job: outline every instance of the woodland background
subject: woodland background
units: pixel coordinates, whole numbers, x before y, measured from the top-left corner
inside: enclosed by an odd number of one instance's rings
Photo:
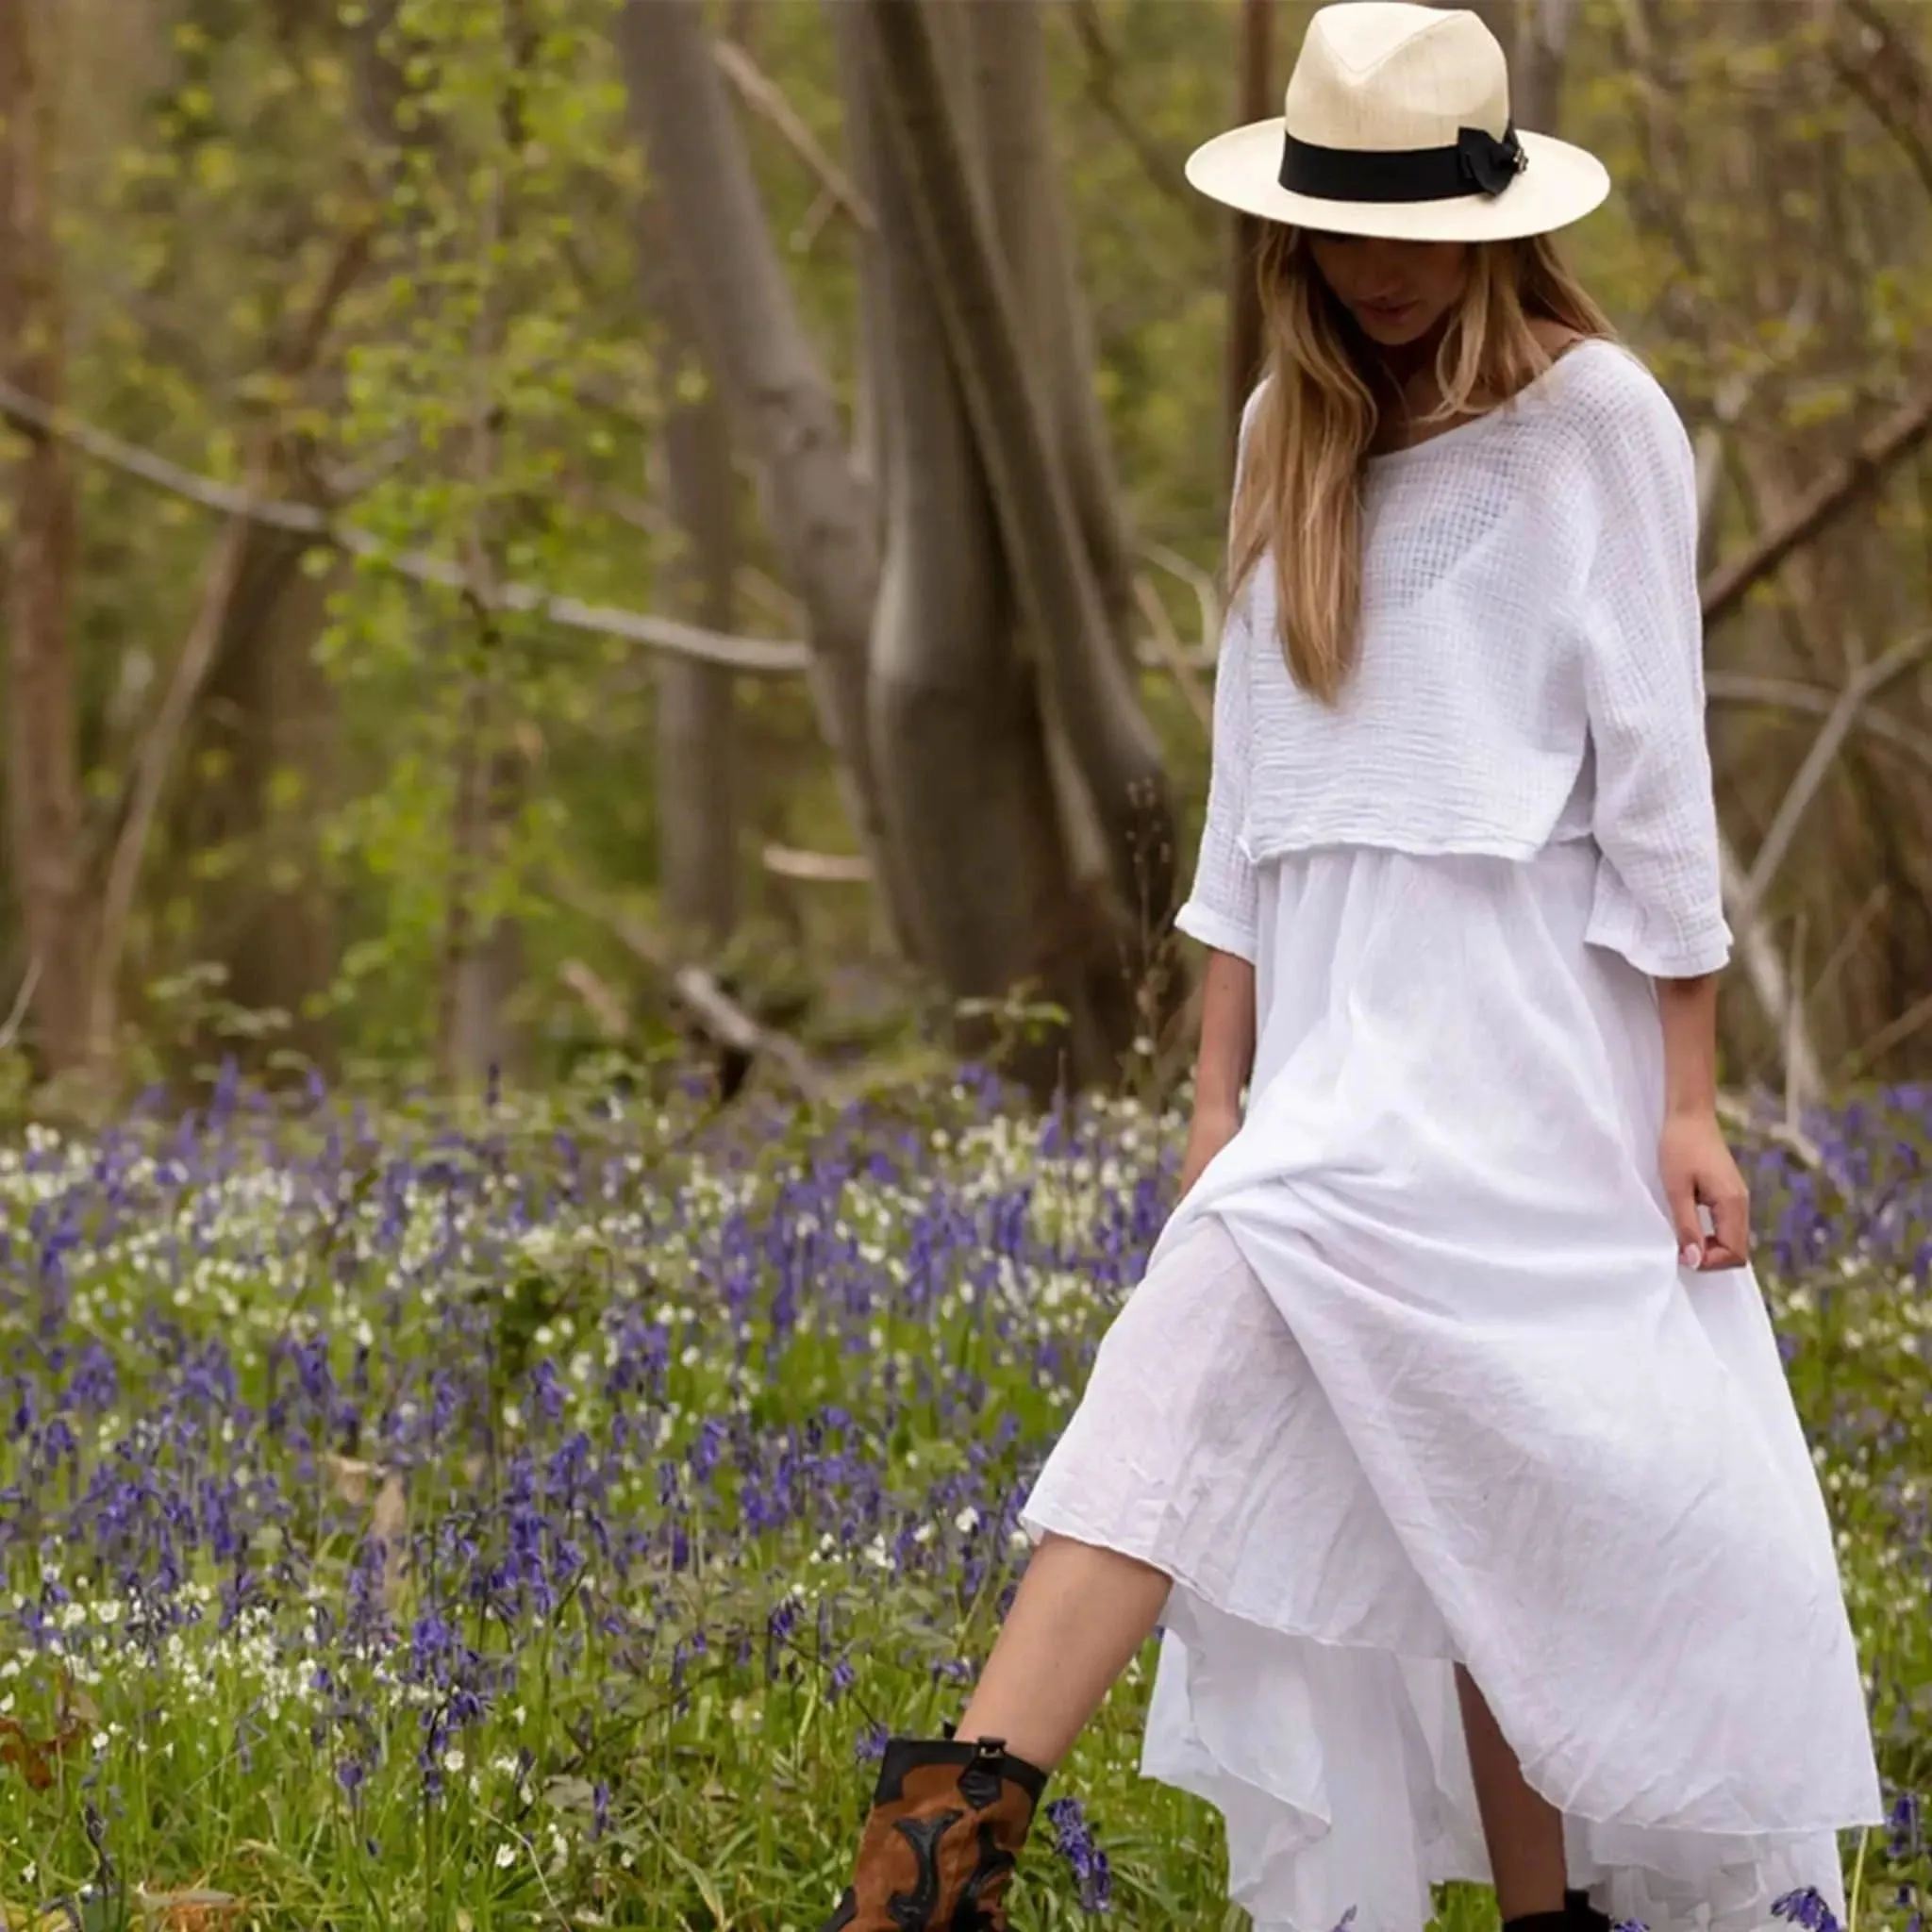
[[[1250,242],[1181,182],[1186,151],[1218,126],[1274,110],[1309,8],[1253,0],[0,0],[0,385],[8,861],[0,918],[0,1013],[12,1094],[92,1108],[147,1079],[192,1083],[226,1056],[269,1079],[541,1083],[589,1057],[710,1043],[724,1072],[804,1089],[956,1051],[1005,1059],[1026,1083],[1173,1081],[1187,1063],[1189,958],[1166,938],[1204,800],[1232,411],[1254,363]],[[1488,0],[1481,9],[1515,55],[1518,120],[1591,144],[1620,186],[1569,249],[1692,425],[1704,477],[1711,721],[1738,957],[1724,1012],[1726,1079],[1807,1100],[1832,1088],[1923,1075],[1932,1058],[1932,12],[1924,0]]]

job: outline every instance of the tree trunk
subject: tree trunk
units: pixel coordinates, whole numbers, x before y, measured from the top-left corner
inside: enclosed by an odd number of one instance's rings
[[[525,1071],[525,1038],[508,1021],[509,1003],[522,982],[525,956],[520,925],[511,916],[485,912],[488,878],[502,864],[502,846],[524,792],[521,762],[508,743],[493,665],[486,662],[472,673],[465,698],[457,766],[437,1029],[439,1074],[446,1087],[475,1091],[502,1078],[516,1082]],[[483,647],[491,658],[501,646],[491,641]]]
[[[7,787],[13,888],[25,930],[40,1054],[46,1071],[56,1074],[86,1069],[92,1057],[89,1019],[90,921],[83,872],[81,787],[69,608],[75,525],[74,491],[66,451],[53,436],[28,433],[26,452],[12,465],[12,538],[6,567],[8,662]],[[0,3],[0,369],[14,385],[56,408],[64,398],[64,362],[51,186],[53,79],[38,66],[37,8],[26,0]]]
[[[1248,397],[1260,375],[1264,352],[1262,308],[1257,281],[1257,259],[1266,225],[1257,218],[1231,210],[1229,218],[1229,256],[1223,407],[1224,475],[1233,479],[1241,418]],[[1237,125],[1246,125],[1281,111],[1274,98],[1272,42],[1274,0],[1241,0],[1241,25],[1237,94]]]
[[[838,40],[855,163],[878,224],[865,253],[868,365],[884,443],[886,565],[871,640],[874,747],[890,831],[915,882],[920,949],[955,999],[997,1002],[1023,985],[1066,1007],[1083,1036],[1081,986],[1050,941],[1073,894],[1045,749],[1037,673],[1017,649],[1018,611],[991,494],[930,288],[908,182],[882,156],[876,112],[879,69],[864,10],[837,3],[828,8]],[[1064,1075],[1073,1042],[1045,1028],[1025,1041],[1008,1068],[1037,1092],[1048,1093]],[[977,119],[968,80],[973,20],[959,8],[938,20],[977,153]],[[969,1054],[987,1051],[998,1029],[984,1013],[959,1026],[957,1043]]]
[[[321,812],[331,792],[336,724],[334,687],[313,659],[333,579],[306,570],[307,540],[258,525],[252,532],[197,720],[179,804],[171,815],[171,844],[176,852],[220,853],[228,860],[196,890],[196,944],[225,968],[227,998],[249,1012],[278,1010],[289,1015],[289,1028],[263,1041],[265,1053],[290,1047],[326,1071],[333,1065],[333,1035],[327,1024],[304,1014],[308,999],[327,990],[336,961],[336,908],[315,837]],[[224,1050],[250,1052],[225,1040]]]
[[[977,139],[989,205],[1032,366],[1038,370],[1054,441],[1110,633],[1127,649],[1138,622],[1133,588],[1133,545],[1094,382],[1092,332],[1059,187],[1059,166],[1054,147],[1046,51],[1040,0],[947,0],[933,14],[936,22],[958,11],[971,40],[970,62],[977,92]]]
[[[772,241],[715,60],[699,0],[627,0],[619,19],[618,47],[632,111],[675,239],[680,273],[696,334],[758,470],[765,518],[791,587],[805,607],[814,659],[810,682],[823,735],[835,759],[857,837],[883,893],[893,936],[910,952],[909,886],[883,829],[867,734],[867,645],[880,574],[874,508],[858,482],[833,392],[805,331]]]
[[[1514,55],[1511,82],[1512,114],[1518,125],[1534,131],[1554,132],[1561,118],[1561,90],[1569,38],[1576,0],[1524,0]]]
[[[665,653],[658,661],[655,780],[659,840],[659,883],[666,911],[677,925],[714,943],[728,938],[736,924],[738,897],[738,758],[735,683],[728,670]],[[659,273],[651,291],[669,325],[673,362],[661,386],[665,396],[664,452],[668,500],[687,547],[675,570],[674,600],[691,620],[719,632],[731,629],[737,558],[735,490],[727,417],[715,385],[694,400],[679,398],[680,366],[693,347],[675,276]]]
[[[438,1073],[445,1088],[475,1092],[501,1081],[519,1083],[527,1071],[527,1038],[511,1020],[511,1004],[523,982],[525,956],[520,922],[511,914],[488,910],[491,882],[505,865],[505,846],[525,794],[524,763],[508,743],[505,701],[493,661],[487,661],[473,673],[467,689],[457,759],[436,1031]],[[502,646],[492,641],[484,647],[491,660]]]
[[[1131,547],[1096,399],[1090,327],[1060,195],[1053,142],[1042,9],[1038,0],[972,0],[964,7],[929,7],[926,17],[936,29],[954,16],[966,23],[974,89],[954,96],[1000,263],[1007,271],[1024,358],[1041,375],[1058,457],[1063,458],[1078,531],[1121,664],[1130,668],[1122,691],[1137,710],[1131,681],[1136,630]],[[1034,960],[1073,1017],[1074,1065],[1083,1080],[1110,1078],[1139,1027],[1133,998],[1143,942],[1165,920],[1138,898],[1121,899],[1110,886],[1109,854],[1092,774],[1074,750],[1065,718],[1045,701],[1041,687],[1038,713],[1044,782],[1056,807],[1060,837],[1045,889],[1048,916],[1035,940]],[[1022,635],[1022,655],[1035,666],[1043,659],[1038,640]]]
[[[658,662],[657,773],[660,881],[666,908],[674,922],[715,942],[728,938],[737,923],[737,763],[734,679],[726,669],[665,653]],[[685,572],[692,585],[688,603],[692,620],[717,631],[731,629],[735,550],[728,433],[721,409],[710,399],[675,408],[664,425],[671,506],[692,548]]]
[[[974,193],[964,138],[944,92],[931,8],[890,0],[865,0],[884,83],[877,92],[888,161],[903,175],[916,213],[921,249],[944,327],[949,355],[989,478],[1005,552],[1029,635],[1035,641],[1046,706],[1090,793],[1104,841],[1111,899],[1158,938],[1171,917],[1174,865],[1174,821],[1158,747],[1141,711],[1093,576],[1065,476],[1056,459],[1052,421],[1029,358],[1008,275],[991,231],[990,198]]]

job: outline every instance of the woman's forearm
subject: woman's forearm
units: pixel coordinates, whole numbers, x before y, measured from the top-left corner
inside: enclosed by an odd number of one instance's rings
[[[1209,954],[1204,979],[1203,1008],[1194,1086],[1196,1112],[1235,1114],[1239,1111],[1241,1096],[1251,1074],[1256,1040],[1256,974],[1252,963],[1235,955],[1213,949]]]
[[[1686,979],[1660,979],[1657,981],[1665,1053],[1665,1107],[1670,1117],[1714,1114],[1716,1107],[1716,1020],[1719,975],[1710,974]]]

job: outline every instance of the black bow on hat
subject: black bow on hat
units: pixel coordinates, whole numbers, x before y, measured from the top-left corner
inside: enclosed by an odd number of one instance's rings
[[[1527,165],[1528,157],[1511,125],[1500,140],[1479,127],[1459,128],[1457,149],[1459,169],[1479,192],[1491,196],[1500,194]]]

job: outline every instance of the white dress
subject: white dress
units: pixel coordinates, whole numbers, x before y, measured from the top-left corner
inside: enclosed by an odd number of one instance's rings
[[[1619,348],[1575,348],[1512,408],[1371,468],[1359,688],[1341,716],[1301,706],[1274,652],[1265,572],[1224,641],[1208,828],[1184,927],[1257,965],[1257,1045],[1245,1122],[1174,1217],[1100,1351],[1084,1398],[1027,1498],[1024,1525],[1126,1552],[1173,1576],[1142,1769],[1214,1802],[1226,1820],[1230,1894],[1266,1932],[1414,1932],[1431,1917],[1431,1882],[1489,1879],[1452,1672],[1466,1664],[1535,1787],[1565,1813],[1571,1879],[1615,1918],[1726,1932],[1771,1926],[1776,1896],[1813,1885],[1843,1917],[1836,1828],[1883,1821],[1863,1690],[1822,1496],[1751,1272],[1684,1273],[1657,1173],[1664,1059],[1652,973],[1703,973],[1723,959],[1686,516],[1689,448],[1662,393]],[[1442,543],[1427,511],[1479,486],[1522,508],[1476,547]],[[1547,664],[1459,705],[1484,657],[1536,649]],[[1512,625],[1497,574],[1551,577]],[[1575,527],[1622,508],[1614,536],[1578,539]],[[1607,438],[1653,482],[1603,463]],[[1551,769],[1511,765],[1512,733]],[[1615,583],[1648,559],[1641,598]]]

